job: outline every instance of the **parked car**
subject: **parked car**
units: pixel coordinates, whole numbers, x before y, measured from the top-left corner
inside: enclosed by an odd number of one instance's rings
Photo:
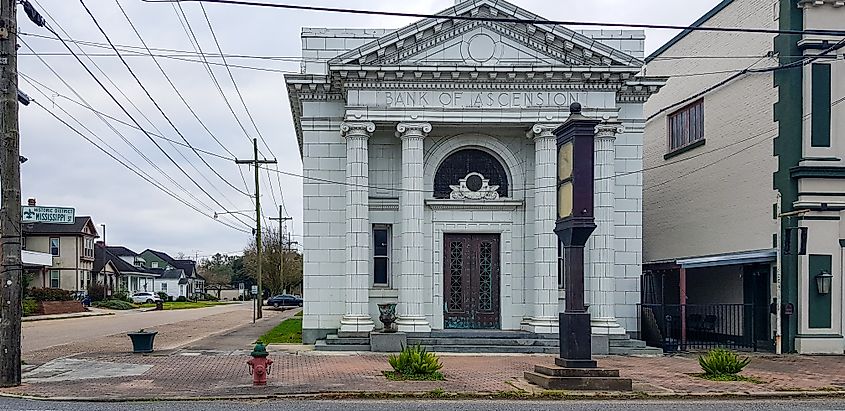
[[[163,300],[156,294],[151,292],[139,292],[134,294],[133,294],[131,298],[133,303],[140,304],[146,303],[150,304],[161,301]]]
[[[303,301],[301,297],[296,296],[288,294],[283,294],[281,295],[277,295],[272,297],[267,300],[267,305],[270,305],[276,308],[287,306],[297,306],[301,307],[303,305]]]

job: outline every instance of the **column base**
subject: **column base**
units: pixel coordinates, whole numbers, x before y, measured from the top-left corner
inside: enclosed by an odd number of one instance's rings
[[[600,317],[591,319],[590,323],[591,329],[591,333],[595,335],[626,335],[626,330],[619,324],[617,319],[613,317]]]
[[[557,317],[530,317],[523,320],[521,324],[521,330],[528,331],[538,334],[559,334],[559,323]]]
[[[369,316],[361,315],[344,315],[340,322],[341,325],[338,331],[346,333],[357,333],[361,332],[368,333],[374,329],[375,325],[371,318]]]
[[[400,316],[395,323],[398,331],[403,332],[415,332],[413,333],[431,332],[431,327],[427,319],[423,316]]]

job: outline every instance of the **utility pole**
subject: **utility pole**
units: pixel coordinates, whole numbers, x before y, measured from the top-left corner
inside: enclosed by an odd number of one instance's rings
[[[283,224],[285,221],[292,220],[292,217],[283,217],[283,205],[279,205],[279,218],[270,217],[271,220],[277,220],[279,223],[279,236],[280,258],[280,281],[284,292],[287,293],[284,285],[284,274],[283,270],[284,268],[285,250],[284,243]]]
[[[2,255],[2,298],[0,298],[0,386],[7,387],[21,385],[21,321],[22,307],[21,296],[22,288],[21,239],[21,206],[19,137],[16,38],[16,0],[0,0],[0,96],[0,134],[0,185],[2,189],[0,212]]]
[[[253,137],[253,146],[254,156],[252,160],[235,160],[236,164],[250,164],[254,166],[255,189],[256,228],[257,273],[258,299],[257,318],[262,318],[263,293],[262,284],[262,251],[261,228],[260,186],[259,181],[259,164],[276,164],[277,160],[259,160],[258,155],[258,150],[257,139]]]

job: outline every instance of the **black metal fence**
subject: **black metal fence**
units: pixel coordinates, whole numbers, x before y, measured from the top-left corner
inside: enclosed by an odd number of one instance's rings
[[[768,306],[744,304],[642,304],[639,307],[639,318],[641,337],[648,345],[662,348],[665,352],[684,351],[693,349],[707,349],[720,347],[736,349],[748,349],[756,351],[760,348],[767,348],[757,341],[767,337]]]

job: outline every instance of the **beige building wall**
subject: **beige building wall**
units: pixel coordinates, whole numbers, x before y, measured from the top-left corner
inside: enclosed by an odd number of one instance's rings
[[[45,281],[48,288],[50,284],[50,271],[57,269],[60,273],[60,288],[73,291],[84,290],[88,287],[82,282],[92,279],[91,275],[94,259],[84,256],[84,236],[37,236],[26,236],[26,249],[50,254],[50,238],[60,238],[59,256],[54,256],[52,266],[46,268]],[[41,286],[40,282],[37,286]]]
[[[644,163],[644,262],[771,248],[776,227],[773,212],[775,193],[772,187],[772,174],[778,167],[772,153],[772,140],[777,132],[771,108],[778,98],[771,74],[748,74],[717,90],[704,94],[704,145],[667,159],[667,115],[687,105],[678,103],[726,79],[738,71],[752,66],[759,68],[777,65],[777,60],[764,56],[772,50],[773,34],[740,34],[698,31],[690,33],[646,65],[646,75],[673,76],[661,91],[649,99],[645,106],[647,120],[645,134]],[[706,26],[776,28],[775,0],[736,0],[706,22]],[[732,56],[736,58],[703,58],[707,56]]]

